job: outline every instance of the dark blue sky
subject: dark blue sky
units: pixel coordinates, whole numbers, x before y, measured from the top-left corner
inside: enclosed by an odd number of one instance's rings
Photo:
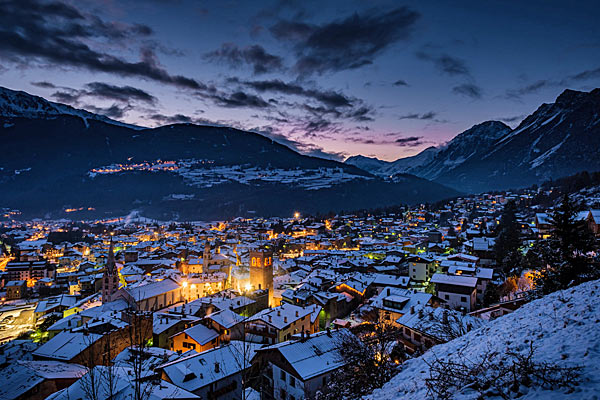
[[[0,85],[29,92],[132,123],[153,126],[176,122],[216,123],[260,131],[306,153],[338,157],[357,154],[370,155],[390,160],[416,153],[429,146],[441,144],[476,123],[495,118],[513,126],[544,102],[551,102],[566,88],[589,90],[600,85],[600,3],[596,1],[382,1],[290,1],[80,0],[76,1],[0,0]]]

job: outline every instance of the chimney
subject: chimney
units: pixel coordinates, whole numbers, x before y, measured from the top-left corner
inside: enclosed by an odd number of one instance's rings
[[[410,309],[410,314],[414,314],[415,311],[414,306],[411,306]]]
[[[304,331],[301,331],[301,342],[304,342],[305,340],[305,335]]]
[[[297,317],[299,317],[299,313],[298,310],[296,310],[295,315]]]
[[[448,322],[448,312],[449,311],[445,310],[443,312],[443,317],[442,317],[443,319],[442,320],[444,324],[447,324]]]
[[[220,366],[218,362],[215,362],[215,373],[219,373],[220,371]]]
[[[390,296],[391,293],[389,292],[391,292],[390,289],[391,288],[387,288],[387,296]]]
[[[277,316],[281,316],[281,312],[279,309],[277,312]]]
[[[270,315],[268,315],[268,320],[270,324],[272,321],[272,316]]]
[[[331,328],[329,327],[327,327],[327,335],[328,337],[332,337]]]
[[[287,316],[284,316],[284,323],[287,323],[288,321]]]

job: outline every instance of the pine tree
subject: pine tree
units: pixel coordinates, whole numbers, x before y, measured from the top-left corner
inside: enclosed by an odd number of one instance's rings
[[[522,243],[520,235],[520,226],[517,220],[516,213],[517,209],[514,201],[509,201],[504,208],[497,231],[498,233],[495,244],[494,249],[496,256],[496,261],[506,276],[516,273],[520,273],[520,269],[522,261],[522,255],[520,249]]]

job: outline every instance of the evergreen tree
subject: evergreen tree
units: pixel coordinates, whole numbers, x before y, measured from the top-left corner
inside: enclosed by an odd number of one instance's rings
[[[520,249],[522,243],[520,235],[520,226],[517,220],[516,213],[517,209],[514,201],[509,201],[505,206],[497,230],[498,233],[494,247],[497,262],[506,276],[521,272],[522,255]]]
[[[538,255],[542,261],[542,268],[536,284],[544,294],[563,289],[599,277],[600,272],[587,253],[593,249],[593,239],[584,222],[577,220],[577,209],[570,199],[568,194],[564,194],[561,204],[554,211],[551,217],[553,228],[551,237],[540,246]]]

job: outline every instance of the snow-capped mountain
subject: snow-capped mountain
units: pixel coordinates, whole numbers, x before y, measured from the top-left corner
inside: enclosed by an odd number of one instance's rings
[[[550,179],[571,175],[585,170],[590,171],[600,171],[600,88],[588,92],[565,90],[554,103],[541,105],[535,112],[522,121],[520,125],[499,139],[484,151],[477,150],[477,155],[466,160],[454,168],[436,174],[422,173],[418,175],[434,179],[465,191],[476,192],[499,189],[517,188],[537,184]]]
[[[0,140],[3,152],[0,162],[1,207],[17,208],[29,216],[90,217],[127,214],[131,209],[159,219],[221,219],[234,216],[257,215],[291,215],[296,211],[312,213],[382,207],[398,204],[437,200],[458,195],[457,191],[414,176],[405,176],[402,184],[388,182],[356,167],[335,161],[302,155],[262,135],[226,127],[179,124],[153,128],[132,127],[21,92],[2,90],[0,100]]]
[[[35,96],[22,91],[15,91],[4,87],[0,87],[0,117],[19,117],[41,119],[52,118],[61,115],[70,115],[79,117],[86,123],[88,119],[93,120],[101,121],[108,124],[133,128],[143,129],[132,125],[113,120],[105,116],[92,113],[63,104],[49,101],[41,97]]]
[[[572,389],[543,387],[532,375],[530,387],[522,385],[509,393],[512,397],[526,400],[569,399],[596,399],[600,390],[600,331],[597,326],[600,313],[600,281],[592,281],[572,288],[554,293],[529,303],[512,313],[496,319],[486,325],[450,342],[433,347],[420,357],[409,360],[403,365],[400,373],[389,382],[365,399],[392,400],[420,400],[429,398],[425,381],[430,378],[430,365],[436,360],[476,363],[486,357],[489,364],[499,365],[510,362],[509,352],[515,352],[524,356],[528,354],[531,344],[535,349],[532,360],[538,363],[545,362],[563,367],[581,367],[579,382]],[[489,389],[472,384],[464,387],[449,387],[450,399],[465,400],[484,398],[497,399],[503,398]],[[490,368],[478,373],[484,374],[494,369]]]
[[[343,162],[355,166],[376,175],[385,178],[390,178],[398,174],[414,174],[421,167],[431,162],[440,149],[432,146],[413,156],[401,158],[397,160],[390,162],[371,157],[367,157],[360,155],[350,157]]]
[[[444,148],[439,151],[431,161],[411,171],[416,175],[429,179],[437,179],[440,175],[448,173],[458,166],[471,159],[477,159],[488,153],[496,141],[510,132],[510,127],[499,121],[487,121],[476,125],[454,137]]]

